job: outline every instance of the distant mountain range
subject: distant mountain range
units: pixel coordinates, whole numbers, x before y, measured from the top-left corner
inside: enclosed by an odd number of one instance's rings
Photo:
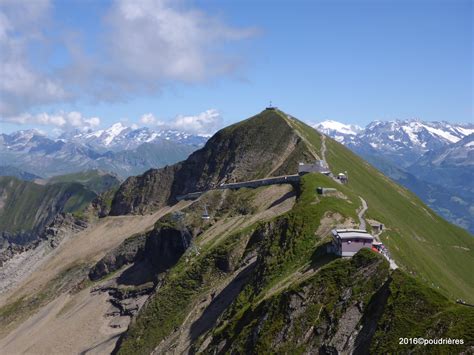
[[[334,121],[326,121],[313,125],[313,127],[347,146],[396,181],[413,191],[431,207],[447,219],[469,230],[474,233],[474,158],[474,124],[455,124],[444,122],[427,122],[415,120],[378,121],[372,122],[364,128],[353,125],[349,125]]]
[[[192,152],[203,145],[208,138],[171,130],[153,130],[149,128],[138,128],[126,127],[119,122],[107,129],[83,132],[79,131],[68,132],[55,139],[46,136],[35,130],[18,131],[10,134],[0,134],[0,166],[19,169],[25,172],[46,177],[71,173],[92,169],[99,169],[111,172],[123,177],[139,174],[149,169],[171,164],[184,159]]]
[[[419,120],[374,121],[364,128],[335,121],[325,121],[312,126],[347,146],[396,181],[413,191],[425,202],[444,217],[474,233],[474,171],[474,124],[455,124],[444,122],[426,122]],[[31,180],[95,169],[111,172],[122,178],[141,174],[151,168],[157,168],[183,160],[191,153],[204,145],[208,138],[173,130],[154,130],[146,127],[135,128],[117,123],[105,130],[69,131],[54,139],[34,130],[19,131],[9,134],[0,134],[0,175],[17,177],[24,180]]]

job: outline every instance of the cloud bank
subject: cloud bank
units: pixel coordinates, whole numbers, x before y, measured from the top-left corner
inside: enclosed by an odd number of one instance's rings
[[[100,125],[100,118],[96,117],[84,117],[81,113],[74,111],[70,112],[60,112],[56,114],[41,113],[33,115],[34,114],[25,113],[15,116],[7,117],[2,120],[5,122],[23,125],[27,124],[32,125],[53,126],[62,130],[65,130],[73,128],[77,128],[85,130],[95,128]]]
[[[224,47],[231,43],[247,39],[257,32],[251,28],[236,28],[228,25],[218,18],[188,6],[183,1],[153,0],[114,0],[103,19],[98,19],[105,30],[99,37],[98,51],[89,51],[72,37],[62,36],[54,40],[47,36],[48,24],[56,22],[52,17],[53,3],[48,0],[1,0],[0,6],[0,114],[2,120],[42,106],[84,99],[94,102],[126,100],[137,95],[156,93],[175,83],[196,83],[235,71],[242,59],[240,55],[228,52]],[[68,52],[69,61],[59,69],[51,66],[47,58],[42,60],[30,49],[33,45],[46,48],[60,48]],[[81,34],[81,29],[68,27],[68,31]]]
[[[209,109],[196,115],[180,115],[170,122],[164,122],[156,118],[153,114],[149,113],[142,115],[140,119],[141,124],[149,126],[155,126],[164,129],[172,129],[198,135],[209,136],[216,132],[220,128],[222,127],[223,119],[219,111],[215,109]]]
[[[48,0],[23,1],[3,0],[0,5],[0,115],[10,115],[39,104],[47,104],[65,100],[67,96],[66,90],[58,79],[43,72],[33,66],[29,58],[28,45],[44,42],[42,31],[45,23],[49,22],[50,4]]]

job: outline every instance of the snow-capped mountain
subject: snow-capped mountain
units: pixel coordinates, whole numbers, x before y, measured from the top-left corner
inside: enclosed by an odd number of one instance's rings
[[[455,143],[447,146],[442,149],[431,152],[424,155],[423,158],[418,161],[417,164],[421,164],[425,161],[429,161],[431,165],[438,166],[474,166],[474,134],[470,134],[472,135],[467,136]]]
[[[118,123],[104,130],[82,132],[78,130],[66,133],[55,139],[49,137],[39,131],[33,130],[18,131],[10,134],[0,134],[0,166],[8,166],[32,172],[44,177],[75,172],[90,169],[100,169],[115,173],[122,177],[139,174],[149,169],[171,164],[184,159],[193,151],[203,145],[206,141],[205,137],[195,136],[182,132],[167,130],[157,131],[147,128],[131,128]]]
[[[455,125],[445,122],[425,122],[418,120],[406,120],[398,121],[377,121],[369,124],[359,136],[362,140],[367,142],[374,148],[397,150],[408,147],[412,149],[417,149],[421,151],[427,151],[441,148],[442,147],[457,142],[466,136],[474,132],[474,125]]]
[[[156,143],[163,140],[195,146],[201,146],[207,141],[206,137],[194,135],[174,130],[154,130],[147,127],[135,128],[126,126],[119,122],[104,130],[89,131],[85,132],[77,131],[64,134],[59,137],[60,139],[87,145],[96,149],[116,151],[135,149],[142,144],[147,143]]]
[[[364,129],[361,127],[356,125],[346,124],[331,120],[327,120],[313,125],[314,128],[323,133],[333,138],[339,142],[344,144],[345,143],[353,142],[357,135]]]
[[[334,121],[325,121],[314,125],[315,128],[351,148],[363,156],[383,154],[385,158],[390,157],[398,166],[406,167],[412,164],[427,152],[441,149],[457,142],[474,132],[474,124],[453,124],[446,122],[426,122],[415,119],[410,120],[374,121],[363,128]]]
[[[474,135],[474,124],[455,124],[444,122],[428,122],[413,120],[379,121],[372,122],[362,129],[358,129],[353,126],[333,121],[325,121],[313,126],[320,131],[346,145],[359,155],[379,169],[385,174],[414,192],[432,208],[450,221],[474,232],[472,204],[474,200]]]

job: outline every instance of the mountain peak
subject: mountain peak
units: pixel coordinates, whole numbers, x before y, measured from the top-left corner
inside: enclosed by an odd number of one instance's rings
[[[335,132],[343,134],[351,135],[355,135],[359,133],[363,128],[357,125],[347,124],[332,120],[326,120],[321,122],[314,125],[313,127],[324,133]]]
[[[163,169],[151,170],[140,176],[130,178],[122,185],[113,202],[111,214],[116,215],[131,213],[140,213],[160,207],[167,203],[172,202],[177,195],[214,188],[224,183],[257,179],[273,176],[295,174],[298,170],[298,162],[313,162],[319,158],[309,140],[320,142],[320,136],[308,126],[282,111],[275,109],[266,109],[256,115],[227,127],[219,131],[207,141],[204,147],[190,155],[185,161]]]

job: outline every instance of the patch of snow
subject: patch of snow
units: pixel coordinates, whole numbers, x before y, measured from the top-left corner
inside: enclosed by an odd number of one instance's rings
[[[455,136],[450,133],[443,130],[428,126],[429,125],[423,125],[424,129],[425,128],[431,133],[438,136],[443,138],[449,141],[449,142],[454,143],[458,142],[461,138]]]
[[[457,129],[457,130],[465,136],[467,136],[474,133],[474,128],[470,129],[472,128],[468,128],[460,127],[459,126],[455,128]]]
[[[322,130],[329,130],[336,131],[336,132],[348,135],[357,135],[362,129],[362,128],[356,125],[350,125],[335,121],[331,120],[328,120],[324,121],[314,125],[313,127]]]
[[[417,135],[414,133],[416,132],[415,130],[416,128],[411,125],[409,126],[403,126],[402,129],[408,136],[411,142],[418,145],[420,144],[420,140],[419,142]]]

